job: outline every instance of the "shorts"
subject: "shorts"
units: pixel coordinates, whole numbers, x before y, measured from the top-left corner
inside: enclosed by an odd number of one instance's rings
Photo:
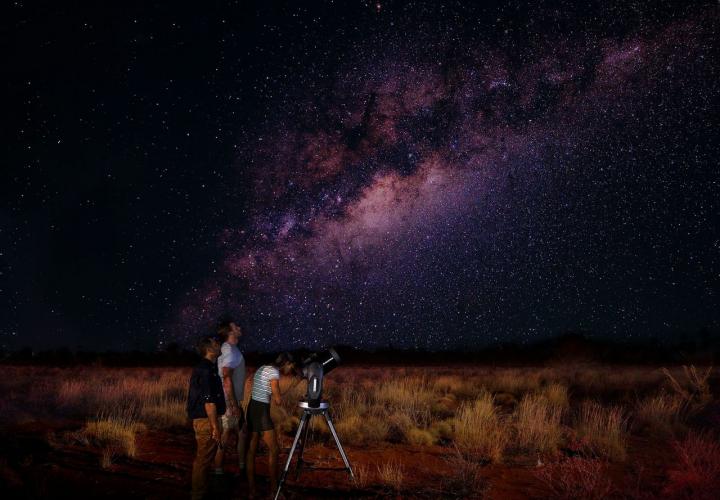
[[[239,406],[239,414],[231,416],[227,412],[223,415],[220,418],[222,425],[223,430],[237,430],[242,429],[245,422],[245,418],[244,413],[242,406]]]
[[[252,399],[251,398],[247,411],[248,432],[261,432],[275,429],[270,414],[270,404]]]

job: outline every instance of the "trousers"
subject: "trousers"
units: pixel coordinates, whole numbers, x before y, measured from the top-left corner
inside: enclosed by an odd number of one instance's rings
[[[209,472],[213,462],[218,446],[218,442],[212,439],[212,430],[208,418],[193,419],[193,425],[197,446],[197,450],[192,469],[192,500],[201,500],[207,492],[209,477]],[[218,428],[221,429],[221,424],[218,418]]]

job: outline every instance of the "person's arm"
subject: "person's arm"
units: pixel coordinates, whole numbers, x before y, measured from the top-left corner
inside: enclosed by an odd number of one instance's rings
[[[200,374],[198,381],[204,404],[204,408],[210,424],[212,433],[211,435],[214,440],[219,440],[220,436],[217,419],[218,419],[216,403],[212,402],[213,396],[210,381],[210,372],[207,370],[203,370]]]
[[[239,403],[236,398],[234,387],[234,383],[232,377],[234,369],[226,367],[222,367],[222,381],[225,399],[228,404],[228,411],[229,415],[238,415],[239,411]]]
[[[217,412],[216,404],[207,402],[204,405],[208,418],[211,428],[211,436],[213,440],[220,441],[220,433],[218,425]]]
[[[272,398],[273,402],[277,405],[280,405],[282,401],[280,392],[279,381],[278,379],[273,379],[269,382],[271,383]]]

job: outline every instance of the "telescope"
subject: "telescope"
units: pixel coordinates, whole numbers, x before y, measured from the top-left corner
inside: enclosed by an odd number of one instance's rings
[[[323,380],[325,375],[331,371],[339,365],[341,360],[337,352],[334,348],[329,348],[326,352],[311,354],[302,364],[302,373],[308,382],[306,398],[309,408],[319,408],[322,401]]]
[[[335,349],[330,348],[326,351],[312,354],[297,367],[297,372],[307,380],[308,386],[305,400],[298,403],[303,412],[284,468],[282,472],[275,497],[278,500],[289,471],[294,453],[299,448],[299,452],[296,467],[296,474],[299,478],[300,471],[304,463],[303,454],[312,417],[318,415],[324,417],[333,437],[345,466],[344,468],[354,481],[354,475],[351,466],[338,437],[330,412],[330,402],[322,400],[322,393],[324,376],[338,366],[341,360]]]

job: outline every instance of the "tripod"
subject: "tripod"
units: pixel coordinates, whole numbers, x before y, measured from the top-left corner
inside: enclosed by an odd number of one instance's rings
[[[291,463],[293,455],[300,441],[298,458],[296,466],[296,476],[299,476],[301,468],[303,464],[303,452],[307,439],[310,421],[313,416],[318,415],[323,415],[328,426],[332,434],[341,456],[345,465],[345,469],[349,472],[351,479],[354,479],[354,474],[347,457],[341,444],[329,413],[330,404],[326,401],[321,401],[318,408],[311,407],[307,401],[301,401],[298,406],[304,410],[289,454],[278,484],[278,489],[275,496],[275,500],[278,500],[283,485],[286,479]],[[301,435],[302,439],[300,442]]]

